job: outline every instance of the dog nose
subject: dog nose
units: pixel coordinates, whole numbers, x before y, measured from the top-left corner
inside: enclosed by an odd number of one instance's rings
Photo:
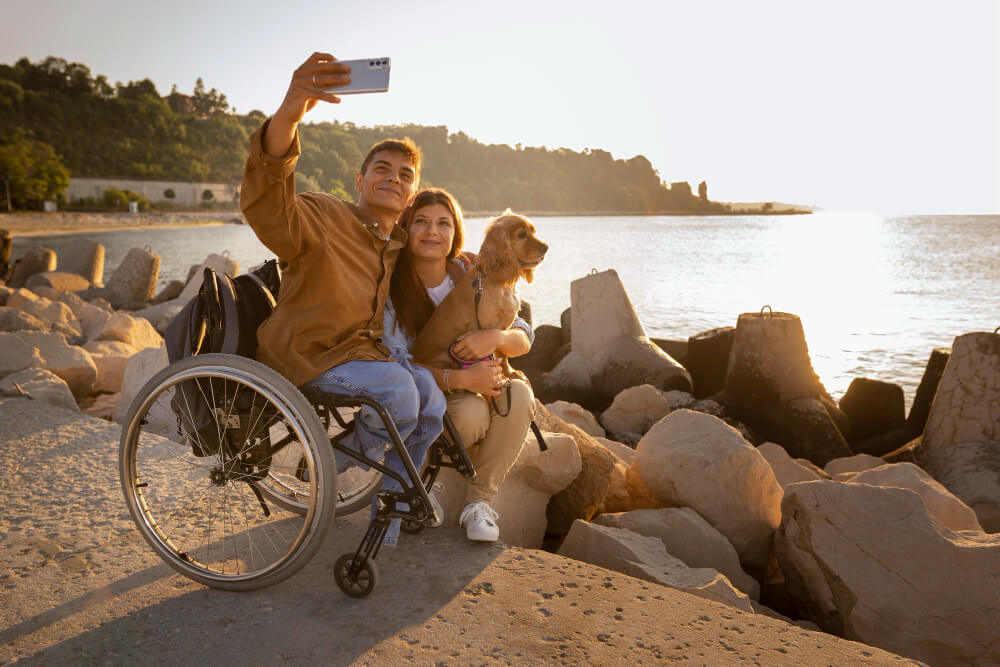
[[[540,243],[539,249],[541,254],[544,255],[547,251],[549,247],[548,245],[544,243]]]

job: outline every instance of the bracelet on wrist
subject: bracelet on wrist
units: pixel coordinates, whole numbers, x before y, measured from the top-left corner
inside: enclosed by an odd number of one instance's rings
[[[442,376],[442,382],[444,386],[444,393],[448,394],[452,393],[449,381],[450,369],[444,369]]]

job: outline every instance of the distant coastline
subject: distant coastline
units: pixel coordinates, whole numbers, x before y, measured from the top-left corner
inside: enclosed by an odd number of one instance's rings
[[[0,213],[0,229],[9,231],[14,236],[41,236],[155,228],[170,228],[230,224],[241,224],[245,222],[240,211],[235,209],[198,212],[144,212],[136,214],[122,213],[70,212],[22,212]],[[607,210],[603,211],[522,211],[526,215],[535,217],[664,216],[709,216],[722,217],[748,215],[803,215],[813,213],[807,209],[784,208],[767,211],[747,209],[730,212],[675,210],[661,210],[644,212]],[[495,216],[498,211],[465,211],[466,217],[475,218]]]

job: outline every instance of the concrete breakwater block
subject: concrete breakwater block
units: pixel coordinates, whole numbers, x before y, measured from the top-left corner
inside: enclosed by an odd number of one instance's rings
[[[716,393],[724,387],[730,352],[735,335],[736,327],[726,326],[704,331],[689,337],[686,367],[691,374],[693,382],[693,395],[697,398],[704,398]]]
[[[58,268],[60,272],[75,274],[86,279],[89,284],[98,285],[102,283],[105,264],[105,247],[101,244],[88,239],[84,239],[74,243],[69,250],[64,252],[58,263]]]
[[[902,427],[905,421],[905,405],[903,389],[898,385],[868,378],[854,378],[839,403],[840,408],[848,415],[851,426],[851,437],[849,442],[852,446],[861,441],[890,431]]]
[[[57,270],[57,256],[53,250],[40,246],[32,246],[26,250],[25,254],[15,263],[8,285],[13,288],[24,287],[30,277],[38,273]]]
[[[975,332],[956,337],[933,403],[920,447],[916,451],[917,462],[934,477],[975,511],[984,529],[990,532],[1000,532],[1000,334]]]
[[[143,248],[133,247],[115,270],[105,287],[96,287],[80,292],[81,297],[88,301],[100,297],[106,299],[114,309],[132,309],[146,305],[155,298],[155,291],[160,269],[160,256]]]
[[[74,292],[83,290],[91,287],[91,282],[87,279],[75,273],[71,273],[62,271],[47,271],[45,272],[37,273],[28,278],[25,285],[28,289],[36,290],[41,287],[54,289],[59,292]]]
[[[806,458],[820,467],[833,459],[853,455],[843,432],[849,430],[847,419],[825,391],[812,367],[800,319],[794,314],[775,312],[771,313],[744,313],[739,316],[733,342],[721,401],[731,415],[744,423],[765,439],[779,444],[794,458]]]
[[[546,377],[542,388],[546,395],[578,403],[589,409],[604,410],[618,393],[629,387],[647,383],[664,390],[691,391],[691,378],[687,371],[649,339],[616,271],[610,270],[583,277],[571,282],[571,325],[572,349]]]

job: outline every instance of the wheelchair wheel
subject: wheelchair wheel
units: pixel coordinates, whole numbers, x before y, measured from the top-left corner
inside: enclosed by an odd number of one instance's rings
[[[120,449],[120,475],[127,506],[142,536],[171,567],[199,583],[226,590],[251,590],[274,584],[290,576],[308,562],[319,547],[334,516],[337,480],[326,432],[309,402],[281,375],[254,360],[231,355],[207,354],[177,361],[153,377],[135,397],[123,427]],[[299,489],[306,499],[302,512],[293,512],[265,499],[261,484],[272,477]],[[281,451],[293,443],[304,463],[302,471],[284,462]],[[189,426],[199,414],[207,420],[197,431]]]
[[[300,443],[291,443],[274,458],[283,464],[276,469],[273,465],[267,477],[260,482],[260,490],[267,499],[288,511],[304,515],[309,505],[308,489],[302,483],[308,475],[301,470],[300,464],[303,460]],[[344,516],[369,507],[374,496],[380,488],[383,476],[381,472],[371,468],[365,470],[352,460],[343,471],[337,474],[338,490],[335,500],[335,516]],[[296,473],[290,474],[293,469]]]
[[[366,560],[362,566],[356,565],[356,557],[354,553],[347,553],[337,559],[334,570],[335,580],[339,588],[347,595],[354,598],[363,598],[370,594],[379,581],[380,575],[378,567],[374,560],[370,558]],[[352,573],[352,569],[357,571]]]

